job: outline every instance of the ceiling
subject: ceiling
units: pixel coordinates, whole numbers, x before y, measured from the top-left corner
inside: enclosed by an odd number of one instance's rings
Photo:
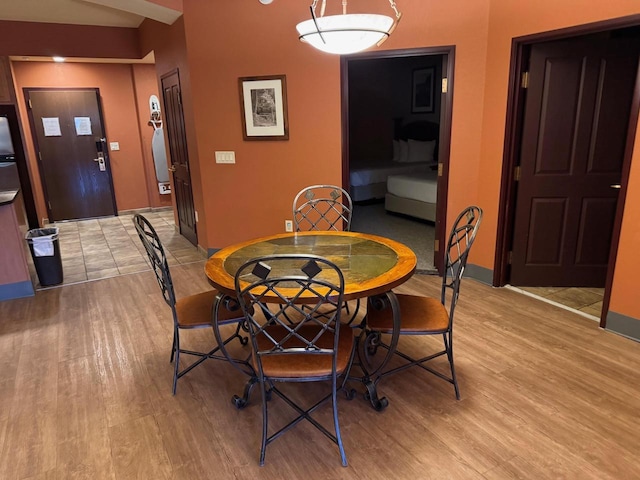
[[[171,25],[182,13],[146,0],[0,0],[0,20],[23,21],[51,23],[62,23],[84,25],[123,27],[137,28],[146,17]]]

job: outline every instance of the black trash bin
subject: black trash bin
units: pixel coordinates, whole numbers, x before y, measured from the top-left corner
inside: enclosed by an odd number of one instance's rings
[[[63,280],[63,273],[59,242],[59,229],[56,227],[29,230],[26,235],[36,271],[41,286],[48,286],[60,284]]]

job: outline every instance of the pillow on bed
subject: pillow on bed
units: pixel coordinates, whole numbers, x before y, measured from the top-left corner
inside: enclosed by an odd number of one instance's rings
[[[396,162],[405,163],[409,162],[408,158],[409,156],[409,143],[405,140],[393,140],[393,157],[392,161]]]
[[[425,162],[431,164],[436,163],[436,159],[434,159],[434,153],[436,142],[435,140],[431,141],[420,141],[409,139],[407,142],[408,152],[407,150],[407,156],[397,161],[409,163]]]

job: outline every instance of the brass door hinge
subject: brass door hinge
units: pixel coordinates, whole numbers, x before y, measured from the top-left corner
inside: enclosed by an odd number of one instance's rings
[[[448,93],[448,79],[446,78],[442,78],[442,93]]]
[[[508,258],[507,260],[509,265],[513,264],[512,263],[513,255],[513,251],[509,251],[508,254]]]
[[[434,241],[434,252],[439,252],[439,240],[437,239],[435,240]]]
[[[52,210],[52,206],[50,201],[48,201],[49,210]]]
[[[519,182],[521,177],[521,168],[520,166],[516,166],[514,170],[514,180],[517,182]]]
[[[529,73],[528,71],[522,73],[521,83],[521,87],[524,89],[527,89],[529,85]]]
[[[28,100],[28,105],[31,110],[33,108],[31,99]]]
[[[438,163],[438,177],[441,177],[443,174],[443,163]]]

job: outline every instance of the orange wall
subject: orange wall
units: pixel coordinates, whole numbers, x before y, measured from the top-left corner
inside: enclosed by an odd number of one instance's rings
[[[52,63],[48,62],[13,62],[14,79],[18,93],[20,113],[24,127],[26,147],[30,165],[38,215],[40,219],[47,216],[39,174],[22,89],[26,87],[96,87],[100,89],[105,127],[108,142],[120,142],[120,150],[109,152],[118,211],[148,207],[149,201],[146,188],[140,188],[141,182],[146,182],[139,131],[140,129],[137,115],[131,66],[123,64]]]
[[[295,24],[308,17],[308,5],[282,0],[265,7],[258,2],[185,2],[184,13],[187,49],[194,102],[193,108],[201,174],[199,180],[208,224],[207,247],[219,248],[236,241],[282,231],[284,219],[289,218],[291,198],[305,183],[341,183],[340,78],[339,58],[315,51],[297,40]],[[477,203],[485,210],[484,224],[471,258],[472,263],[492,270],[494,264],[500,181],[502,166],[511,42],[514,37],[639,13],[640,7],[636,0],[611,0],[607,2],[580,0],[540,0],[536,2],[515,2],[511,0],[458,0],[447,2],[430,2],[423,0],[404,0],[397,4],[404,15],[398,28],[382,48],[393,49],[448,45],[456,46],[448,211],[448,223],[466,204]],[[285,142],[250,142],[242,141],[237,77],[282,74],[287,75],[290,140]],[[611,310],[640,319],[640,306],[631,290],[638,265],[634,253],[640,223],[637,196],[631,193],[628,198],[612,298]],[[213,156],[214,150],[235,150],[237,165],[216,165]],[[640,153],[635,153],[630,189],[640,182]],[[365,2],[380,12],[388,12],[387,2]],[[348,4],[351,12],[362,11],[363,0],[353,0]]]
[[[341,183],[340,63],[338,57],[319,53],[298,41],[294,25],[308,17],[308,5],[282,1],[266,6],[253,2],[184,2],[184,16],[193,93],[195,122],[202,174],[201,178],[205,211],[208,221],[208,248],[220,248],[230,243],[283,230],[283,221],[291,216],[291,202],[296,192],[305,185],[313,183]],[[456,77],[461,79],[455,86],[452,162],[453,187],[450,211],[454,212],[474,199],[481,138],[482,102],[488,11],[488,1],[473,0],[465,2],[402,2],[403,18],[397,30],[383,47],[390,49],[456,44]],[[242,141],[237,77],[286,73],[290,140],[269,142]],[[215,150],[235,150],[236,165],[219,165],[214,162]],[[385,13],[390,9],[386,2],[367,2]],[[350,11],[356,11],[364,2],[352,0],[349,4]],[[451,30],[451,18],[456,18],[457,32]]]
[[[154,94],[159,98],[156,74],[154,65],[144,64],[136,64],[131,65],[134,82],[134,90],[136,102],[141,142],[143,162],[144,166],[147,186],[147,193],[149,201],[149,206],[154,207],[172,206],[171,195],[167,194],[162,195],[159,193],[151,144],[154,132],[154,128],[149,122],[150,116],[149,97]]]

